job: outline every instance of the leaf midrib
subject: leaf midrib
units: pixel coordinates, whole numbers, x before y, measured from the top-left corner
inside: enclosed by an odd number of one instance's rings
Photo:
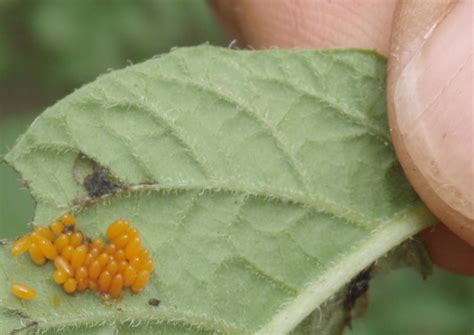
[[[366,268],[377,259],[383,256],[390,250],[428,226],[437,222],[436,218],[430,213],[426,207],[422,206],[398,214],[372,232],[367,240],[362,241],[360,245],[353,246],[352,251],[345,255],[341,256],[340,260],[333,265],[329,271],[309,284],[298,296],[277,312],[273,319],[257,332],[257,335],[284,335],[292,330],[317,307],[333,295],[353,278],[362,269]]]

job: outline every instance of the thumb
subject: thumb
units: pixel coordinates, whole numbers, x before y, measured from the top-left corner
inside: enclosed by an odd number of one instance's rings
[[[389,116],[394,145],[405,172],[418,193],[427,205],[453,232],[474,247],[474,129],[472,90],[473,55],[473,7],[471,1],[423,1],[411,0],[400,2],[395,12],[389,61],[388,92]]]

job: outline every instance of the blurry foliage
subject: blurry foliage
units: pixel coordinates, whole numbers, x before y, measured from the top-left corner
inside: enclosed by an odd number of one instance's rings
[[[19,176],[11,167],[1,163],[1,158],[14,144],[18,136],[24,132],[32,121],[34,116],[31,114],[22,114],[13,116],[0,117],[0,239],[5,238],[15,238],[20,235],[26,233],[28,229],[27,223],[31,221],[33,217],[33,201],[25,187],[21,183]]]
[[[9,61],[9,55],[8,50],[5,43],[1,41],[5,41],[4,33],[0,30],[0,77],[1,79],[1,74],[5,72]]]
[[[218,27],[204,1],[184,0],[121,0],[109,1],[87,0],[0,0],[0,84],[15,82],[22,88],[22,81],[28,81],[39,88],[46,86],[53,96],[63,94],[64,87],[73,88],[89,81],[111,68],[121,68],[130,61],[135,63],[167,51],[172,47],[201,44],[207,41],[215,45],[227,45],[229,40]],[[348,335],[465,335],[474,333],[474,323],[472,315],[474,308],[474,282],[471,278],[458,276],[437,270],[425,283],[412,271],[400,271],[376,279],[371,283],[369,312],[365,318],[353,321],[353,329],[347,332]],[[34,204],[15,172],[8,166],[0,164],[0,238],[13,238],[28,231],[26,224],[32,219]],[[20,114],[0,115],[0,157],[12,146],[18,136],[23,133],[34,118],[34,114]]]
[[[348,335],[464,335],[474,334],[474,282],[472,277],[461,277],[438,269],[426,280],[422,280],[418,273],[407,269],[393,272],[385,276],[378,277],[373,280],[369,292],[369,307],[367,315],[353,323],[353,330],[346,333]]]
[[[129,62],[140,62],[155,55],[169,51],[172,47],[195,45],[208,42],[214,45],[226,45],[229,39],[218,26],[205,1],[173,0],[122,0],[108,1],[86,0],[74,1],[52,0],[8,0],[0,0],[0,80],[22,77],[27,77],[51,88],[56,89],[62,86],[75,87],[92,80],[109,69],[123,68]]]

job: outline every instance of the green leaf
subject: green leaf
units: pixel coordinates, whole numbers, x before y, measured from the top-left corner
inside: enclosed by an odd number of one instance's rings
[[[236,51],[205,46],[197,48],[179,49],[159,58],[105,75],[68,96],[40,116],[5,159],[20,172],[37,202],[34,224],[46,224],[65,211],[75,211],[82,230],[91,235],[100,234],[113,219],[128,218],[139,228],[158,262],[150,285],[139,295],[126,294],[120,301],[105,303],[92,293],[68,296],[51,281],[52,266],[36,267],[25,256],[14,260],[8,253],[9,242],[0,251],[0,310],[10,311],[19,318],[36,322],[29,329],[51,330],[68,329],[79,334],[91,332],[90,327],[99,333],[140,334],[243,334],[326,333],[324,329],[341,329],[348,311],[318,325],[322,311],[341,311],[346,283],[390,250],[434,221],[408,184],[396,159],[387,127],[385,103],[385,60],[371,52],[350,50],[330,51]],[[37,288],[40,297],[34,302],[20,302],[7,291],[11,281],[27,282]],[[149,298],[157,298],[162,302],[158,308],[147,305]]]

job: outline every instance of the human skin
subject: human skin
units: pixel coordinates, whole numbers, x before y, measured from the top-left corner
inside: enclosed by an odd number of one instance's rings
[[[474,276],[474,129],[472,92],[473,52],[473,6],[471,1],[378,0],[215,0],[210,2],[220,22],[237,40],[240,46],[258,49],[269,48],[363,48],[374,49],[388,58],[389,66],[387,85],[387,101],[392,138],[399,159],[410,182],[425,203],[442,223],[427,229],[421,234],[435,264],[453,272]]]

